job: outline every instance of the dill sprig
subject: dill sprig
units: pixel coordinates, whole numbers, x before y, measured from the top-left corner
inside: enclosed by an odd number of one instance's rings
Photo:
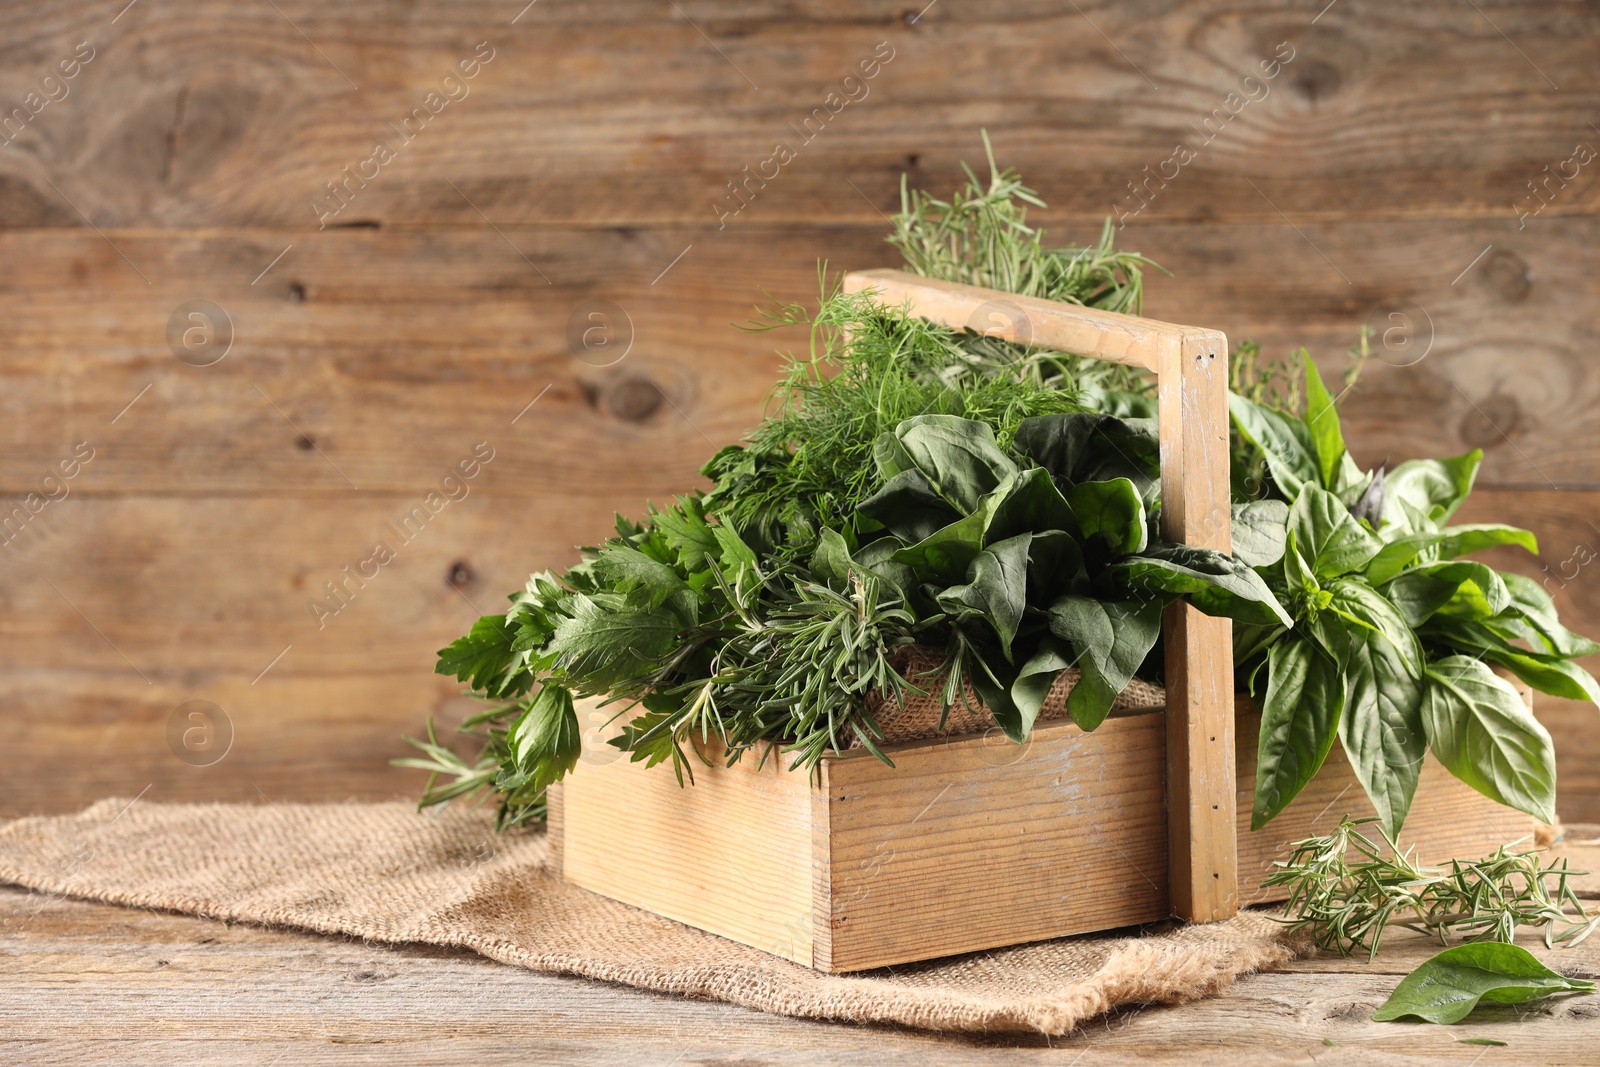
[[[1351,820],[1347,815],[1332,833],[1295,842],[1290,859],[1273,864],[1277,869],[1263,885],[1290,888],[1284,921],[1294,930],[1310,929],[1318,947],[1348,955],[1361,948],[1376,956],[1385,929],[1394,925],[1432,936],[1447,944],[1450,938],[1511,942],[1519,926],[1543,927],[1547,948],[1559,943],[1579,944],[1600,924],[1600,914],[1589,915],[1573,891],[1568,878],[1588,872],[1569,869],[1565,858],[1541,867],[1539,850],[1515,851],[1514,843],[1477,862],[1452,860],[1447,869],[1418,865],[1414,849],[1402,852],[1386,831],[1379,830],[1387,851],[1356,829],[1377,819]]]

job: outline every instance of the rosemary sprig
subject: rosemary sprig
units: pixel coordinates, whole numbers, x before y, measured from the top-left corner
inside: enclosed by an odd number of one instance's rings
[[[1364,948],[1375,957],[1385,930],[1394,925],[1435,937],[1447,945],[1450,938],[1512,942],[1518,926],[1543,927],[1546,946],[1581,943],[1600,923],[1600,913],[1589,915],[1570,886],[1569,877],[1589,873],[1570,869],[1565,859],[1541,867],[1539,850],[1515,851],[1515,842],[1476,862],[1452,860],[1447,869],[1418,865],[1414,849],[1403,852],[1380,826],[1387,852],[1356,828],[1377,819],[1351,820],[1347,815],[1332,833],[1295,842],[1290,860],[1275,862],[1276,870],[1263,885],[1291,889],[1283,921],[1295,930],[1311,929],[1318,947],[1347,955]]]

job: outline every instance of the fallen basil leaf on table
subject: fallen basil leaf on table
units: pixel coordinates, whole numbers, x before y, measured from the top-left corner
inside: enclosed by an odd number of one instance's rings
[[[1569,978],[1543,965],[1530,952],[1517,946],[1499,942],[1476,942],[1450,948],[1431,958],[1406,977],[1373,1016],[1374,1021],[1395,1021],[1409,1016],[1436,1023],[1451,1024],[1461,1021],[1482,1001],[1505,1004],[1518,1004],[1559,993],[1584,993],[1596,991],[1593,981]]]

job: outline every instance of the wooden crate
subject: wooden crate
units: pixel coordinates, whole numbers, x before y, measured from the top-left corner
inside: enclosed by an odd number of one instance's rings
[[[734,766],[695,763],[695,785],[682,788],[667,768],[643,769],[589,731],[579,769],[550,793],[553,869],[568,882],[825,971],[853,971],[1153,921],[1170,916],[1164,710],[1153,708],[1112,717],[1091,734],[1066,721],[1042,725],[1023,746],[993,733],[891,746],[894,770],[862,751],[823,759],[815,776],[747,758]],[[1531,818],[1492,802],[1454,778],[1429,756],[1401,844],[1417,844],[1425,861],[1481,855],[1532,831]],[[1243,904],[1282,899],[1259,884],[1293,841],[1333,828],[1342,815],[1369,816],[1373,810],[1337,745],[1320,774],[1266,829],[1252,834],[1246,819],[1237,832],[1236,851]],[[1242,698],[1238,705],[1239,812],[1252,809],[1258,713]]]
[[[1206,922],[1233,916],[1241,903],[1267,899],[1258,888],[1264,869],[1294,840],[1371,810],[1342,753],[1335,753],[1303,794],[1258,835],[1246,829],[1253,799],[1257,718],[1246,703],[1235,709],[1230,623],[1178,602],[1163,617],[1167,685],[1166,706],[1112,717],[1090,734],[1065,721],[1043,724],[1019,747],[998,733],[888,746],[894,769],[861,751],[830,755],[809,775],[752,759],[724,768],[712,751],[687,789],[664,766],[646,770],[586,730],[584,756],[575,773],[551,791],[550,830],[555,871],[569,882],[822,970],[850,972],[1172,917]],[[1147,369],[1157,377],[1162,481],[1162,535],[1168,541],[1228,551],[1232,543],[1228,477],[1227,340],[1219,333],[920,278],[896,270],[847,275],[846,290],[878,289],[886,301],[935,322]],[[1476,856],[1529,831],[1528,817],[1500,808],[1448,775],[1429,758],[1405,836],[1451,854]]]

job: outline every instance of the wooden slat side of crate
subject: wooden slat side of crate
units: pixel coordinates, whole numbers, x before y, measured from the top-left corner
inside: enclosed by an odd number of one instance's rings
[[[1090,734],[1069,723],[1042,724],[1022,746],[998,734],[890,747],[893,769],[866,753],[824,760],[818,794],[828,823],[818,839],[826,881],[819,885],[814,966],[834,972],[878,967],[1151,921],[1169,916],[1167,824],[1164,792],[1166,732],[1160,711],[1111,718]]]
[[[1239,701],[1237,744],[1239,835],[1239,879],[1245,905],[1287,899],[1287,890],[1261,888],[1275,860],[1287,859],[1293,842],[1333,830],[1345,814],[1361,819],[1376,814],[1341,747],[1336,742],[1319,772],[1282,812],[1258,832],[1248,829],[1254,800],[1260,715],[1245,697]],[[1398,843],[1403,850],[1416,845],[1418,857],[1425,864],[1441,863],[1452,858],[1475,859],[1492,853],[1496,848],[1532,834],[1535,824],[1530,816],[1490,800],[1450,774],[1430,753],[1425,757],[1415,796]],[[1531,708],[1532,690],[1514,678],[1510,680]],[[1370,838],[1378,840],[1375,826],[1362,831]]]
[[[671,767],[636,764],[594,732],[585,731],[583,756],[573,773],[551,790],[551,848],[564,881],[810,966],[812,962],[812,796],[807,774],[783,772],[779,761],[769,759],[762,769],[750,757],[731,767],[694,763],[694,784],[680,787]]]

